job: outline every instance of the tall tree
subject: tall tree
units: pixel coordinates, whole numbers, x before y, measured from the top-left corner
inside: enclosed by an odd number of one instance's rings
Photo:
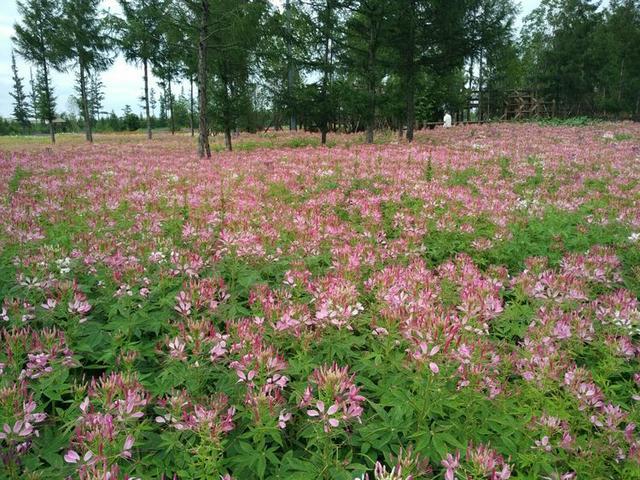
[[[44,72],[41,68],[36,71],[35,87],[36,95],[35,94],[36,102],[34,109],[36,115],[41,121],[43,125],[48,121],[50,129],[53,122],[48,120],[52,112],[54,112],[51,118],[55,118],[55,114],[57,102],[57,98],[53,94],[53,93],[48,87],[48,79],[44,74]]]
[[[431,99],[447,97],[444,90],[432,81],[437,78],[440,82],[456,77],[455,72],[461,67],[465,57],[471,51],[473,44],[466,25],[470,12],[479,0],[462,0],[454,2],[447,0],[397,0],[391,14],[391,33],[389,37],[390,47],[394,51],[391,72],[399,77],[402,93],[402,113],[406,127],[406,139],[412,142],[416,120],[416,90],[419,84],[424,88],[428,87],[434,91],[427,94]],[[424,109],[424,95],[421,95],[421,108],[423,116],[428,111],[441,110],[442,106],[431,105],[428,109]]]
[[[94,125],[98,119],[102,110],[104,98],[104,86],[97,73],[87,75],[86,82],[86,92],[89,118],[91,119],[92,125]],[[81,115],[85,115],[82,113],[83,105],[81,92],[82,92],[79,72],[78,72],[75,90],[79,96],[75,97],[77,106]]]
[[[14,52],[12,51],[11,55],[12,63],[12,70],[13,90],[10,94],[14,101],[13,108],[13,115],[15,119],[22,127],[23,131],[30,126],[29,115],[29,107],[27,97],[24,88],[22,78],[19,76],[16,64]]]
[[[33,75],[33,71],[30,67],[30,75],[29,80],[30,90],[29,94],[30,104],[30,112],[35,124],[39,120],[42,118],[38,116],[37,107],[38,103],[37,92],[36,84]],[[38,75],[37,70],[36,72],[36,78]]]
[[[599,111],[632,114],[636,117],[640,116],[640,47],[640,0],[612,0],[605,15],[605,20],[597,30],[594,48],[599,68],[596,74],[598,85],[596,96]]]
[[[515,39],[508,38],[485,52],[483,65],[482,80],[486,94],[482,99],[482,112],[490,118],[503,114],[505,101],[508,101],[509,93],[523,86],[523,77],[522,62],[519,49]]]
[[[565,114],[578,115],[591,112],[593,107],[593,93],[596,81],[595,73],[599,67],[594,53],[597,43],[595,37],[597,27],[602,21],[602,13],[598,9],[600,3],[592,0],[542,0],[539,6],[526,18],[522,31],[522,36],[525,52],[525,64],[529,83],[536,86],[542,93],[551,96],[557,104],[562,104]]]
[[[418,53],[421,49],[418,41],[420,25],[426,27],[429,21],[426,17],[425,9],[425,2],[418,0],[398,0],[392,16],[391,46],[396,48],[397,61],[396,68],[402,82],[405,93],[404,98],[404,106],[406,117],[406,137],[409,142],[413,140],[415,120],[415,100],[416,84],[420,66],[419,67]]]
[[[333,85],[334,75],[336,68],[336,61],[344,44],[344,25],[343,6],[341,0],[310,0],[306,5],[307,9],[309,26],[308,53],[305,63],[306,69],[318,79],[311,85],[313,94],[312,100],[313,112],[317,126],[321,134],[321,144],[326,144],[330,123],[335,116],[336,104]]]
[[[80,110],[84,121],[86,141],[93,142],[91,109],[89,99],[89,89],[88,80],[91,73],[99,72],[107,68],[113,62],[110,56],[111,42],[107,32],[107,24],[106,17],[100,13],[98,6],[101,0],[64,0],[63,9],[62,36],[61,40],[62,50],[66,60],[79,69]]]
[[[160,39],[160,22],[163,15],[168,6],[168,0],[118,0],[125,18],[117,18],[114,22],[119,33],[118,44],[128,62],[142,63],[143,69],[145,112],[146,116],[147,138],[152,139],[151,121],[149,101],[149,75],[157,50]]]
[[[483,107],[486,71],[488,68],[487,61],[494,58],[498,50],[503,48],[510,43],[517,9],[511,0],[476,0],[469,11],[467,26],[471,49],[468,59],[469,85],[477,85],[478,95],[478,114],[481,118],[484,112]],[[475,77],[477,71],[477,80]]]
[[[271,112],[270,123],[278,130],[283,122],[288,124],[290,130],[297,130],[300,121],[303,113],[300,108],[301,94],[304,88],[301,72],[308,50],[305,39],[309,36],[305,27],[309,26],[308,17],[300,6],[300,1],[286,1],[283,11],[273,8],[265,23],[265,40],[259,44],[258,57],[260,64],[261,96]]]
[[[200,23],[198,42],[198,64],[199,108],[199,156],[210,158],[211,154],[209,142],[209,130],[207,114],[207,110],[208,106],[207,101],[207,81],[209,30],[210,9],[209,0],[201,0],[199,13]]]
[[[181,57],[184,51],[182,42],[181,33],[172,20],[171,16],[167,14],[160,23],[159,28],[159,41],[153,63],[153,72],[160,81],[160,85],[166,92],[165,96],[167,100],[170,114],[170,125],[172,134],[175,134],[174,97],[172,91],[172,84],[179,75],[181,71]]]
[[[190,18],[193,25],[197,25],[197,33],[192,32],[193,38],[197,39],[197,70],[198,102],[199,120],[198,151],[200,158],[204,157],[211,158],[211,153],[209,139],[208,96],[207,80],[208,81],[209,56],[211,9],[210,0],[185,0],[184,3],[188,9],[185,13]]]
[[[184,78],[189,80],[190,89],[189,102],[189,124],[192,137],[195,133],[195,121],[194,82],[197,83],[198,65],[198,17],[194,13],[194,5],[189,2],[179,2],[172,7],[171,15],[167,17],[168,22],[166,28],[169,34],[168,36],[173,45],[174,52],[174,56],[177,60],[176,65],[180,77]]]
[[[255,53],[262,34],[263,17],[268,8],[268,2],[264,0],[245,0],[241,2],[234,0],[219,0],[212,5],[211,19],[208,27],[209,35],[208,47],[209,71],[213,78],[211,85],[214,99],[217,106],[217,120],[224,133],[226,149],[232,150],[232,133],[237,127],[240,113],[248,114],[251,107],[250,94],[251,90],[250,79],[255,70]]]
[[[44,119],[48,121],[51,141],[55,143],[54,121],[55,117],[55,101],[51,84],[51,69],[60,69],[63,64],[63,57],[60,53],[59,39],[60,35],[59,21],[61,17],[60,2],[53,0],[21,0],[17,2],[18,11],[22,18],[22,24],[14,24],[15,34],[12,39],[16,46],[16,50],[23,58],[34,63],[38,68],[39,73],[38,80],[40,97],[38,102]]]
[[[291,4],[291,0],[286,0],[285,4],[286,34],[285,40],[286,44],[287,74],[287,98],[290,112],[289,113],[289,131],[297,130],[296,110],[293,102],[294,97],[293,93],[294,89],[295,73],[295,67],[293,53],[293,37],[292,33],[293,25],[292,19],[293,13],[293,8]]]
[[[105,98],[104,91],[104,86],[97,73],[93,73],[90,77],[89,82],[89,93],[88,98],[89,108],[89,112],[93,122],[94,122],[99,118],[102,111],[104,98]]]
[[[354,14],[347,21],[347,33],[348,51],[347,58],[348,66],[358,73],[364,81],[367,103],[365,112],[366,138],[366,143],[373,143],[376,118],[376,97],[378,88],[385,72],[382,58],[384,54],[383,50],[388,43],[385,38],[389,33],[387,26],[389,25],[389,14],[393,3],[388,0],[360,0],[355,6]]]

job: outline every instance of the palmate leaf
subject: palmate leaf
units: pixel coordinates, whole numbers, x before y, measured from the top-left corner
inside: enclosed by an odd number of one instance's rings
[[[319,473],[320,473],[317,467],[313,463],[296,457],[294,451],[288,451],[283,456],[280,463],[280,467],[278,471],[281,478],[296,478],[300,480],[310,480],[318,477]]]
[[[33,388],[40,401],[49,403],[62,401],[63,399],[72,389],[67,380],[69,377],[69,370],[65,368],[58,368],[48,375],[43,376]]]
[[[250,443],[239,440],[234,446],[238,453],[228,455],[228,462],[234,472],[239,472],[236,474],[243,474],[250,478],[265,478],[265,474],[268,466],[271,468],[277,468],[281,461],[275,454],[277,447],[266,447],[257,449]]]

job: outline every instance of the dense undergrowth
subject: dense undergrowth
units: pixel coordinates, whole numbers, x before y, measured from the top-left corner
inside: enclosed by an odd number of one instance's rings
[[[340,142],[333,148],[254,148],[202,162],[177,143],[125,144],[0,155],[1,188],[0,321],[0,478],[178,478],[389,479],[640,478],[638,335],[640,326],[640,177],[637,126],[602,124],[588,127],[488,126],[421,133],[417,145],[360,146]]]

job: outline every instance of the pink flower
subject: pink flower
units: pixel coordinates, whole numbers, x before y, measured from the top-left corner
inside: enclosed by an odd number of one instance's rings
[[[278,423],[278,427],[281,429],[285,429],[286,427],[287,422],[291,420],[292,416],[292,414],[288,412],[284,411],[281,411],[279,415]]]
[[[222,340],[221,339],[210,351],[210,358],[212,362],[214,362],[218,359],[224,356],[227,352],[226,345],[226,341]]]
[[[549,442],[549,437],[545,435],[546,436],[543,436],[541,440],[537,440],[535,441],[535,445],[545,451],[550,452],[552,448]]]
[[[176,296],[177,304],[174,308],[177,312],[184,316],[190,315],[192,305],[186,292],[182,291]]]
[[[123,447],[123,449],[121,455],[125,458],[131,458],[131,451],[130,451],[133,445],[135,440],[133,436],[132,435],[128,435],[125,440]]]
[[[569,432],[563,432],[563,433],[560,445],[562,447],[560,448],[569,449],[573,446],[574,439]]]
[[[73,450],[69,450],[64,456],[64,460],[68,463],[77,463],[80,459],[81,458],[79,454]]]
[[[238,383],[251,383],[254,378],[255,378],[256,374],[255,370],[251,370],[246,374],[242,371],[237,369],[236,373],[239,378]]]
[[[389,333],[387,329],[383,327],[376,327],[372,332],[373,335],[376,336],[387,336]]]
[[[21,437],[26,437],[33,433],[33,426],[28,422],[21,420],[15,422],[13,429],[13,433]]]
[[[307,414],[312,417],[316,417],[321,415],[321,412],[324,412],[324,404],[322,401],[318,401],[316,405],[317,409],[318,410],[309,410],[308,409]]]
[[[461,452],[457,451],[455,457],[448,453],[445,459],[441,460],[441,465],[446,468],[445,476],[445,480],[455,480],[455,473],[456,469],[460,466],[460,453]]]
[[[168,343],[169,353],[171,357],[181,361],[185,361],[187,357],[186,358],[185,351],[185,343],[178,337],[176,337]]]
[[[324,428],[325,432],[329,431],[331,427],[336,428],[339,424],[339,420],[331,416],[339,411],[339,405],[335,404],[331,405],[325,412],[325,403],[319,400],[316,404],[316,409],[308,410],[307,413],[310,417],[319,417],[323,420],[324,424]]]
[[[85,414],[87,413],[87,410],[90,404],[90,401],[88,395],[81,403],[79,407],[81,411]]]
[[[42,304],[41,307],[46,310],[50,310],[54,309],[57,305],[57,301],[55,299],[51,298],[49,298],[46,303]]]
[[[73,313],[81,315],[85,315],[87,313],[91,310],[91,306],[87,300],[85,294],[78,292],[74,294],[74,300],[68,303],[68,309],[69,313]]]

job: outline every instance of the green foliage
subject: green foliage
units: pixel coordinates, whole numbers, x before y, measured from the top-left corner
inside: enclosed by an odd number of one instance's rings
[[[538,121],[541,125],[556,126],[566,126],[575,127],[588,126],[593,125],[598,123],[598,120],[585,116],[579,116],[575,117],[563,118],[558,118],[542,119]]]
[[[13,92],[10,94],[14,101],[13,116],[17,122],[23,129],[30,126],[29,113],[29,107],[28,102],[22,81],[18,74],[14,53],[13,50],[11,55],[12,65]]]
[[[626,141],[631,140],[634,138],[632,134],[626,133],[616,133],[614,136],[614,140],[617,141]]]
[[[526,18],[522,34],[524,65],[524,78],[527,84],[556,101],[556,112],[564,116],[579,115],[574,119],[569,119],[568,124],[578,126],[589,122],[582,115],[601,113],[629,116],[639,114],[635,102],[640,66],[640,56],[629,46],[640,41],[640,9],[635,1],[611,1],[607,9],[599,9],[599,3],[589,0],[573,0],[553,1],[545,0]]]
[[[140,118],[135,114],[132,111],[129,105],[125,105],[125,107],[123,111],[122,124],[124,128],[130,131],[134,131],[140,128],[141,124]]]
[[[181,432],[167,429],[159,432],[147,425],[140,439],[138,474],[158,475],[169,470],[187,478],[211,478],[232,470],[237,478],[351,479],[371,469],[375,461],[397,455],[401,446],[412,445],[418,454],[436,460],[457,449],[464,451],[468,443],[489,443],[519,467],[513,474],[523,478],[539,478],[561,469],[604,478],[611,464],[606,458],[557,456],[553,465],[542,451],[530,448],[533,433],[525,426],[544,413],[571,420],[578,445],[589,445],[592,427],[568,395],[551,382],[535,386],[509,373],[500,378],[505,390],[517,393],[489,400],[483,392],[468,388],[460,390],[446,364],[436,376],[425,366],[406,364],[406,340],[391,328],[388,336],[372,336],[368,318],[356,319],[353,331],[329,329],[320,336],[297,338],[269,333],[272,344],[287,357],[291,391],[289,408],[294,409],[313,368],[329,360],[350,365],[367,401],[362,423],[355,423],[347,430],[329,435],[305,421],[303,414],[288,426],[286,435],[265,417],[264,423],[256,423],[233,370],[213,364],[201,369],[158,355],[157,342],[175,335],[175,296],[185,286],[181,277],[157,276],[151,267],[148,273],[155,281],[147,299],[141,305],[135,297],[102,295],[102,288],[112,291],[118,287],[103,267],[93,274],[74,264],[79,289],[91,296],[92,310],[86,323],[72,326],[65,309],[50,312],[44,322],[64,329],[86,374],[97,375],[113,366],[128,352],[135,352],[135,365],[121,365],[121,369],[135,368],[151,394],[161,396],[174,389],[184,389],[197,398],[222,390],[238,408],[235,428],[220,444],[204,432]],[[627,230],[615,224],[599,225],[584,221],[590,206],[572,214],[549,210],[541,219],[530,218],[512,226],[513,237],[483,252],[473,248],[472,241],[480,236],[492,237],[492,225],[481,218],[459,220],[474,225],[474,233],[430,231],[424,239],[426,259],[434,267],[464,251],[482,266],[505,264],[513,275],[522,270],[525,258],[542,255],[556,265],[565,252],[583,252],[594,244],[614,245],[623,263],[625,286],[640,294],[640,252],[625,245]],[[262,283],[277,289],[294,259],[252,262],[229,254],[201,275],[222,277],[230,297],[209,320],[221,330],[225,322],[260,314],[250,302],[251,290]],[[577,345],[571,352],[577,363],[588,365],[611,401],[625,403],[628,391],[620,388],[633,373],[632,367],[610,353],[601,343]],[[505,309],[491,324],[488,336],[497,343],[514,348],[522,341],[540,305],[510,288],[504,293]],[[33,447],[33,455],[43,463],[26,462],[26,469],[40,471],[42,479],[53,478],[65,467],[59,452],[67,447],[71,431],[61,433],[45,426]],[[34,385],[36,398],[65,419],[63,406],[74,400],[73,384],[80,372],[62,369]],[[421,212],[424,201],[405,194],[399,202],[382,206],[389,240],[394,237],[393,217],[399,211]],[[48,243],[71,250],[69,239],[84,227],[81,218],[72,218],[72,224],[48,226]],[[439,299],[447,309],[460,304],[461,292],[455,283],[444,279],[440,286]],[[306,266],[316,277],[329,272],[332,256],[324,254],[305,258]],[[296,199],[284,183],[271,183],[265,194],[272,201],[290,203]],[[183,218],[178,215],[164,225],[163,237],[180,243]],[[0,274],[15,276],[10,250],[0,256]],[[29,171],[17,169],[10,182],[10,191],[17,192]],[[376,189],[371,179],[353,179],[349,191]],[[113,212],[119,228],[127,229],[127,205]],[[475,172],[463,171],[456,184],[465,185]],[[617,473],[634,479],[635,471],[626,466]],[[0,295],[11,295],[4,285]]]
[[[478,170],[474,167],[469,167],[461,170],[451,170],[449,174],[449,178],[447,182],[447,185],[452,187],[456,186],[463,187],[469,187],[469,180],[474,177],[478,176]]]
[[[8,182],[8,190],[11,194],[15,194],[18,190],[22,181],[30,176],[30,171],[26,170],[19,166],[18,166],[11,177]]]
[[[99,0],[68,0],[64,1],[61,34],[58,40],[61,55],[65,61],[78,68],[78,88],[80,96],[79,102],[80,112],[84,122],[87,140],[92,141],[92,125],[95,115],[96,107],[95,102],[99,100],[99,91],[96,91],[97,85],[89,83],[92,73],[99,72],[110,66],[113,60],[111,56],[112,44],[108,31],[108,20],[99,11]]]
[[[51,85],[51,69],[61,69],[64,61],[60,46],[60,26],[56,19],[60,17],[60,3],[50,0],[26,0],[17,2],[18,10],[21,16],[22,23],[14,25],[15,35],[12,39],[20,56],[34,63],[37,67],[37,104],[32,106],[38,118],[47,120],[51,122],[55,117],[55,99]],[[53,130],[50,126],[53,140]]]

